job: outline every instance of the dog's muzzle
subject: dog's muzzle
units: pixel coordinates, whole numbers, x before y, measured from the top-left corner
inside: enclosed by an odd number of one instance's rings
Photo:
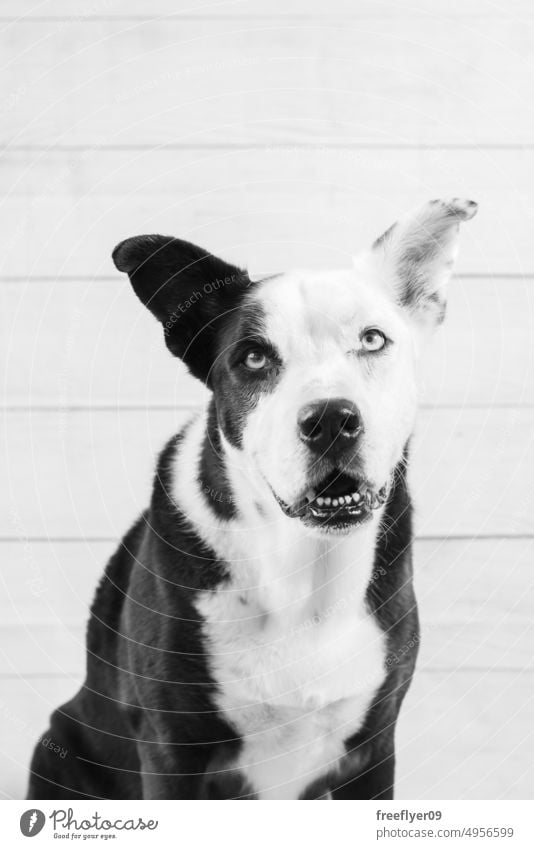
[[[304,494],[291,504],[287,504],[274,493],[276,500],[287,517],[299,519],[308,525],[329,530],[339,530],[360,524],[370,518],[373,512],[384,505],[388,496],[388,486],[384,485],[377,490],[364,479],[338,469],[331,472],[319,482],[309,486]]]

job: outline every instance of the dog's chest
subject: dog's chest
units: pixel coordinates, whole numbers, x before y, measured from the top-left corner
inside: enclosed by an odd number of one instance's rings
[[[345,752],[344,741],[359,729],[374,696],[384,677],[385,637],[373,617],[366,612],[362,597],[349,583],[337,582],[339,586],[306,593],[303,581],[289,582],[287,588],[294,596],[245,587],[241,580],[226,585],[217,592],[204,595],[198,603],[208,644],[211,671],[218,686],[217,705],[242,738],[243,744],[236,764],[260,798],[298,798],[313,781],[336,767]]]

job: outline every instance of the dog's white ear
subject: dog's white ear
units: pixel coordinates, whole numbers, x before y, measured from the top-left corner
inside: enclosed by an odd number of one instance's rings
[[[397,301],[411,311],[415,317],[428,323],[436,324],[444,319],[446,304],[446,287],[452,271],[457,252],[459,224],[472,218],[478,209],[474,201],[457,198],[443,200],[433,200],[397,222],[375,241],[367,258],[373,263],[374,269],[380,278],[393,292]]]

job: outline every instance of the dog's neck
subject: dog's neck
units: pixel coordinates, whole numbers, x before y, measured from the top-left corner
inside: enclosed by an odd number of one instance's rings
[[[188,427],[176,454],[173,487],[175,501],[188,518],[203,541],[227,567],[233,585],[260,598],[264,610],[287,609],[289,618],[299,622],[303,615],[319,615],[326,609],[346,604],[363,612],[366,589],[371,580],[380,525],[380,511],[376,511],[369,521],[348,535],[322,535],[305,527],[298,521],[284,515],[266,484],[256,472],[247,466],[241,452],[225,443],[219,432],[212,406],[203,411]]]

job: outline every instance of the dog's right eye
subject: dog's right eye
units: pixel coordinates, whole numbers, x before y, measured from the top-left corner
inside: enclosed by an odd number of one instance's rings
[[[268,359],[265,353],[258,349],[250,349],[246,355],[243,361],[246,367],[251,370],[256,371],[265,368],[268,362]]]

